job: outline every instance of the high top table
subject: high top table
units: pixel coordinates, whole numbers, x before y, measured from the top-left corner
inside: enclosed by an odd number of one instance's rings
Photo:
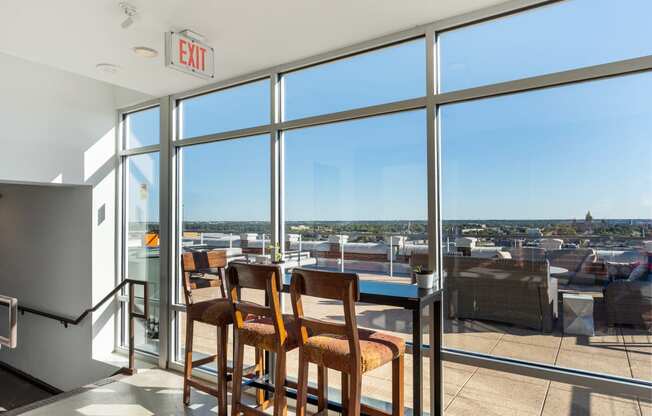
[[[442,386],[441,331],[441,309],[442,291],[434,289],[419,289],[416,285],[385,282],[359,280],[360,303],[391,306],[411,310],[413,322],[412,327],[412,343],[407,342],[408,350],[411,346],[413,362],[413,398],[412,415],[424,415],[422,382],[424,373],[423,369],[422,320],[424,316],[424,310],[428,307],[435,311],[430,316],[429,328],[431,341],[430,350],[431,359],[430,366],[431,390],[431,415],[441,415],[443,399]],[[284,279],[283,292],[289,293],[291,278],[287,273]],[[329,402],[329,409],[341,412],[341,403]],[[291,397],[296,395],[289,393],[285,392]],[[265,365],[267,372],[270,365]]]

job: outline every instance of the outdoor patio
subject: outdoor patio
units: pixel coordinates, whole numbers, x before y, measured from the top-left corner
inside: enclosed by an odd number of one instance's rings
[[[449,321],[445,325],[444,344],[446,348],[458,349],[626,377],[632,377],[652,381],[652,335],[644,330],[629,328],[609,328],[597,325],[596,336],[565,336],[558,328],[550,334],[495,323],[467,320]],[[444,362],[444,382],[445,408],[448,415],[652,415],[652,398],[623,398],[596,393],[586,388],[448,362]],[[372,305],[360,304],[357,309],[358,326],[388,331],[409,341],[411,330],[410,312],[401,309]],[[368,403],[378,405],[391,397],[391,366],[385,366],[366,374],[363,380],[363,393]],[[342,320],[341,305],[334,302],[308,298],[303,301],[306,314],[329,320]],[[216,336],[214,329],[198,324],[195,328],[195,351],[210,354],[215,352]],[[407,413],[412,402],[412,360],[408,353],[405,363],[405,402]],[[340,376],[332,371],[329,375],[330,398],[338,400]],[[293,378],[297,375],[297,350],[288,355],[288,375]],[[423,379],[425,409],[430,409],[429,376]],[[181,345],[185,342],[185,316],[181,315],[180,325]],[[253,350],[247,349],[246,363],[253,363]],[[289,297],[285,295],[286,313],[291,313]],[[260,298],[260,293],[244,293],[253,300]],[[363,275],[364,279],[390,279],[373,275]],[[316,371],[311,365],[311,380],[316,380]],[[600,308],[596,312],[596,322],[600,323]],[[426,326],[424,328],[424,343],[428,343]],[[424,372],[428,369],[428,359],[424,363]],[[404,283],[404,278],[393,278]]]

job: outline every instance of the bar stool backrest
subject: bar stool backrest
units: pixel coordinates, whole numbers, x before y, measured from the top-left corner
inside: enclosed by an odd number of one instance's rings
[[[284,323],[280,303],[280,293],[282,286],[282,272],[281,267],[274,265],[253,264],[235,261],[230,263],[228,271],[229,297],[234,309],[234,321],[236,329],[242,329],[245,319],[249,315],[271,318],[274,325],[279,343],[284,344],[287,337],[287,333]],[[269,306],[259,304],[254,302],[242,300],[240,295],[243,288],[263,290]]]
[[[209,287],[219,287],[221,291],[222,296],[227,297],[224,286],[225,274],[225,270],[227,263],[226,250],[212,250],[210,251],[204,251],[186,252],[181,255],[181,264],[183,276],[183,286],[186,303],[189,305],[193,303],[192,296],[192,291],[198,289]],[[214,274],[219,279],[204,279],[199,276],[205,274]]]
[[[359,279],[358,274],[321,271],[317,270],[297,268],[293,270],[290,290],[293,308],[299,331],[300,346],[304,344],[310,336],[325,334],[344,336],[349,342],[349,349],[351,356],[352,372],[360,373],[361,356],[358,329],[356,320],[355,303],[360,299],[359,288]],[[303,295],[341,301],[343,304],[345,323],[343,324],[323,321],[305,316],[301,299]]]

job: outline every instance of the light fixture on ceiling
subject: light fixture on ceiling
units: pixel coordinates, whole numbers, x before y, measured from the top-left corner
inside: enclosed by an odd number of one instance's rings
[[[141,57],[148,58],[153,58],[157,56],[158,56],[158,51],[152,48],[147,47],[143,46],[139,46],[132,48],[135,54]]]
[[[137,13],[137,9],[132,5],[126,2],[120,2],[119,4],[126,18],[121,24],[121,28],[125,29],[129,28],[134,22],[134,17]]]
[[[117,73],[119,71],[120,67],[116,65],[108,63],[100,63],[96,65],[96,69],[101,72],[112,75]]]

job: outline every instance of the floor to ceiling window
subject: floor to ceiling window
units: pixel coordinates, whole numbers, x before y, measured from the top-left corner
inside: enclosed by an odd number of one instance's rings
[[[411,259],[415,253],[427,259],[428,249],[427,218],[427,145],[425,104],[414,104],[414,109],[361,118],[355,113],[361,108],[422,98],[425,88],[426,49],[424,38],[418,38],[322,64],[282,74],[282,119],[290,121],[304,117],[347,111],[341,120],[282,131],[284,173],[285,245],[286,262],[303,267],[357,273],[362,280],[411,284]],[[410,311],[394,307],[361,304],[356,308],[359,326],[386,331],[410,341],[412,336],[412,315]],[[391,374],[387,368],[380,368],[363,377],[363,393],[368,401],[386,401],[391,395]],[[307,314],[326,320],[342,320],[342,305],[309,298],[303,302]],[[412,357],[408,354],[406,362],[405,390],[412,391]],[[427,387],[423,384],[426,409],[429,405]],[[290,376],[296,376],[296,364],[288,368]],[[331,384],[337,388],[339,378],[333,373]],[[404,401],[408,409],[412,407],[412,395]],[[287,312],[291,312],[290,299],[286,296]],[[287,362],[297,359],[295,351]]]
[[[271,180],[270,159],[270,134],[225,139],[211,139],[210,135],[267,124],[270,116],[269,80],[265,79],[178,101],[181,136],[177,153],[177,174],[179,203],[177,209],[177,260],[182,253],[205,250],[224,249],[230,261],[248,259],[253,262],[271,252],[270,185]],[[174,299],[174,361],[183,359],[185,340],[185,312],[180,270],[177,270]],[[195,328],[193,353],[198,356],[216,354],[215,327],[196,323]],[[217,288],[197,289],[193,295],[198,300],[222,296]],[[192,139],[203,136],[202,143],[194,144]],[[175,268],[179,268],[179,262],[175,260]],[[206,367],[214,370],[214,364]]]
[[[123,255],[122,277],[132,279],[147,281],[149,288],[149,316],[147,322],[135,320],[135,348],[148,353],[158,354],[160,347],[159,329],[160,271],[160,233],[159,202],[160,187],[159,183],[160,159],[158,150],[151,150],[151,146],[159,144],[160,131],[159,106],[130,113],[123,115],[124,149],[133,153],[122,158],[124,195],[123,206]],[[123,313],[121,337],[121,345],[127,345],[128,341],[126,325],[126,304],[122,304]],[[136,288],[137,303],[142,306],[143,298],[143,290],[140,286]]]
[[[208,87],[201,92],[171,96],[171,160],[159,162],[159,107],[125,114],[123,276],[150,280],[155,308],[158,284],[170,284],[171,363],[178,366],[183,358],[185,311],[178,257],[188,251],[224,249],[230,258],[266,263],[282,250],[286,265],[355,272],[364,280],[411,285],[414,267],[439,266],[445,288],[443,350],[449,361],[444,364],[444,408],[448,414],[644,414],[651,406],[649,398],[600,389],[585,380],[635,384],[652,379],[649,284],[635,275],[649,260],[643,242],[652,239],[651,111],[652,69],[648,1],[632,0],[624,8],[612,1],[567,0],[473,21],[435,24],[323,59],[279,66],[233,84]],[[360,326],[392,332],[409,340],[412,329],[411,313],[398,308],[360,304],[356,309]],[[159,222],[174,223],[173,282],[159,282]],[[364,378],[363,393],[370,402],[388,401],[391,374],[380,368]],[[159,218],[159,165],[174,165],[169,194],[170,218]],[[139,329],[137,345],[144,351],[158,351],[158,322],[153,318]],[[195,328],[195,355],[211,355],[216,347],[214,327]],[[304,304],[307,313],[326,319],[342,319],[340,305],[313,300]],[[406,356],[406,406],[411,407],[411,359]],[[543,366],[571,374],[566,384],[543,372]],[[289,378],[296,377],[296,350],[287,357]],[[424,408],[430,411],[429,377],[423,377]],[[332,375],[331,384],[337,391],[339,377]],[[488,369],[500,360],[502,371]],[[211,288],[199,296],[217,296]],[[284,295],[286,312],[290,313],[289,298]]]
[[[180,151],[180,192],[182,204],[180,208],[181,251],[225,249],[230,260],[248,258],[253,261],[269,250],[269,237],[271,233],[269,202],[270,198],[269,135],[264,135],[182,147]],[[215,328],[197,322],[195,330],[195,344],[194,353],[198,355],[211,355],[216,353]],[[184,354],[185,336],[185,313],[179,310],[177,322],[178,336],[177,359],[181,360]],[[222,296],[218,288],[197,289],[193,295],[196,301]],[[179,305],[185,303],[182,290],[178,287],[176,299]]]
[[[652,238],[652,172],[649,159],[652,152],[652,111],[648,101],[652,85],[652,71],[537,89],[442,104],[438,109],[441,154],[442,248],[446,284],[444,347],[459,350],[630,379],[652,380],[652,345],[649,331],[650,283],[636,280],[635,271],[648,268],[644,241]],[[645,17],[652,9],[647,1],[631,1],[624,8],[614,2],[577,0],[562,2],[440,34],[438,40],[440,60],[440,91],[447,92],[650,55],[652,48],[646,40],[651,33]],[[481,407],[500,414],[608,414],[639,414],[649,407],[649,400],[639,397],[614,397],[583,387],[446,362],[444,376],[454,381],[446,405],[449,412]],[[620,30],[604,30],[617,24]]]

